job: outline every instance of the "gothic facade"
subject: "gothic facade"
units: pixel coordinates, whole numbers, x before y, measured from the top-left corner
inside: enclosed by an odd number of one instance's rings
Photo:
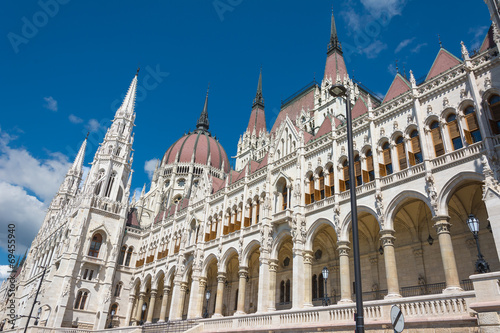
[[[409,77],[398,73],[382,100],[349,77],[333,17],[323,80],[311,84],[283,102],[280,113],[270,131],[266,125],[261,71],[248,125],[237,144],[235,170],[231,169],[226,151],[210,132],[208,113],[208,92],[196,129],[173,143],[156,168],[150,189],[144,188],[138,200],[130,201],[137,75],[94,157],[88,177],[82,181],[82,167],[86,146],[84,141],[76,159],[56,195],[19,275],[16,302],[19,316],[29,314],[42,274],[44,278],[38,298],[41,310],[38,326],[97,329],[190,319],[203,323],[206,331],[229,330],[234,327],[284,325],[316,323],[328,320],[330,325],[353,325],[355,291],[351,242],[350,187],[357,189],[360,252],[365,318],[374,327],[383,327],[385,309],[393,303],[403,307],[410,324],[425,322],[457,329],[478,326],[478,318],[469,315],[480,310],[475,279],[476,244],[466,222],[471,213],[480,221],[478,237],[491,272],[500,271],[500,62],[496,2],[487,1],[494,22],[479,51],[471,55],[462,42],[460,59],[441,47],[425,79],[418,83],[410,70]],[[346,121],[348,115],[353,120],[354,176],[348,173]],[[346,99],[330,96],[329,89],[336,84],[343,84],[348,90],[352,112],[346,112]],[[23,328],[26,319],[22,317],[15,325]],[[328,306],[322,305],[328,295]]]

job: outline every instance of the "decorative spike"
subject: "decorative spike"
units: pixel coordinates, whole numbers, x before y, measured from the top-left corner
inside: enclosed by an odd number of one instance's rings
[[[415,87],[416,85],[416,81],[412,70],[409,71],[410,75],[410,81],[411,85]]]
[[[264,100],[262,90],[262,65],[261,67],[259,77],[257,90],[255,98],[253,102],[253,106],[251,107],[255,107],[257,105],[264,107]]]
[[[73,164],[70,170],[78,173],[82,171],[83,164],[84,160],[86,147],[87,143],[87,139],[88,135],[87,135],[82,144],[77,155]]]
[[[121,106],[120,107],[117,112],[117,115],[119,112],[123,112],[126,114],[131,114],[134,112],[136,93],[137,86],[138,70],[137,72],[133,79],[126,95]]]
[[[198,130],[208,131],[209,129],[209,124],[207,108],[208,108],[208,100],[209,86],[208,84],[207,90],[206,97],[203,109],[201,114],[199,118],[196,126]]]
[[[465,59],[469,59],[469,54],[467,49],[463,41],[461,41],[461,49],[462,55],[464,59],[465,61]]]
[[[340,41],[338,39],[333,10],[333,6],[332,5],[331,21],[331,25],[330,42],[328,46],[328,54],[336,50],[341,54],[342,54],[342,49]]]

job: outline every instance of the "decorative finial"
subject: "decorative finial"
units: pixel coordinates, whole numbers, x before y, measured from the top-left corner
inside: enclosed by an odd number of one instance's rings
[[[441,39],[440,34],[438,34],[438,39],[440,47],[440,48],[444,48],[443,47]]]
[[[87,132],[85,140],[86,139],[87,140],[90,132]]]
[[[395,61],[397,74],[399,74],[398,60],[396,59]]]
[[[140,66],[138,63],[138,67],[136,73],[136,75],[137,77],[140,70]]]

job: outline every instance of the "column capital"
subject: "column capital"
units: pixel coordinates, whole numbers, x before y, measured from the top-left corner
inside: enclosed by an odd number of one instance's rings
[[[200,288],[205,288],[207,284],[207,278],[203,277],[200,277],[199,280],[199,284]]]
[[[435,224],[441,222],[449,222],[450,220],[450,216],[446,215],[437,215],[432,218],[432,220]]]
[[[380,231],[380,237],[382,244],[383,247],[390,246],[394,246],[395,239],[396,239],[394,235],[395,231],[393,230],[387,229],[389,230],[384,230]]]
[[[163,291],[164,296],[169,296],[171,291],[171,286],[164,286]]]
[[[224,283],[226,280],[226,274],[222,272],[219,272],[217,276],[217,279],[218,283]]]
[[[438,235],[444,233],[450,233],[451,226],[450,222],[449,224],[450,217],[445,215],[440,215],[442,216],[434,216],[432,220],[434,223],[433,227],[435,228]]]
[[[349,242],[347,241],[341,241],[337,242],[337,250],[339,251],[339,255],[342,256],[348,256],[350,251]]]
[[[248,267],[242,266],[240,266],[238,273],[239,277],[242,278],[246,278],[248,275]]]
[[[152,298],[154,294],[154,297],[156,297],[157,293],[158,290],[157,289],[152,289],[151,292],[150,291]]]
[[[304,264],[312,265],[313,257],[313,252],[311,251],[304,251],[303,256],[304,260]]]
[[[141,291],[139,294],[139,299],[144,299],[144,298],[146,294],[146,292],[145,291]]]
[[[186,282],[181,282],[180,286],[180,290],[183,292],[186,292],[188,289],[188,283]]]
[[[278,260],[274,259],[272,259],[271,261],[270,259],[269,266],[269,270],[273,272],[277,272],[278,266]]]

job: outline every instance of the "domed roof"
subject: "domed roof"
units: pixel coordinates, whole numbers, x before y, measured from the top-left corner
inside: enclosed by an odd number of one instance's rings
[[[191,163],[194,154],[194,163],[208,165],[209,161],[211,166],[220,170],[227,174],[230,170],[230,166],[228,157],[224,149],[217,140],[212,137],[209,131],[209,124],[207,108],[208,100],[208,90],[207,92],[204,107],[197,123],[197,128],[194,132],[186,134],[175,142],[166,152],[163,157],[161,165],[170,164],[180,162]],[[221,169],[224,165],[224,170]]]
[[[222,164],[224,164],[224,172],[227,173],[230,171],[230,166],[228,157],[224,149],[219,142],[212,137],[209,132],[202,130],[196,130],[193,132],[185,135],[180,138],[167,150],[162,159],[162,165],[171,164],[177,162],[184,162],[189,163],[194,155],[194,163],[203,164],[208,165],[209,159],[211,166],[220,170],[222,169]]]

